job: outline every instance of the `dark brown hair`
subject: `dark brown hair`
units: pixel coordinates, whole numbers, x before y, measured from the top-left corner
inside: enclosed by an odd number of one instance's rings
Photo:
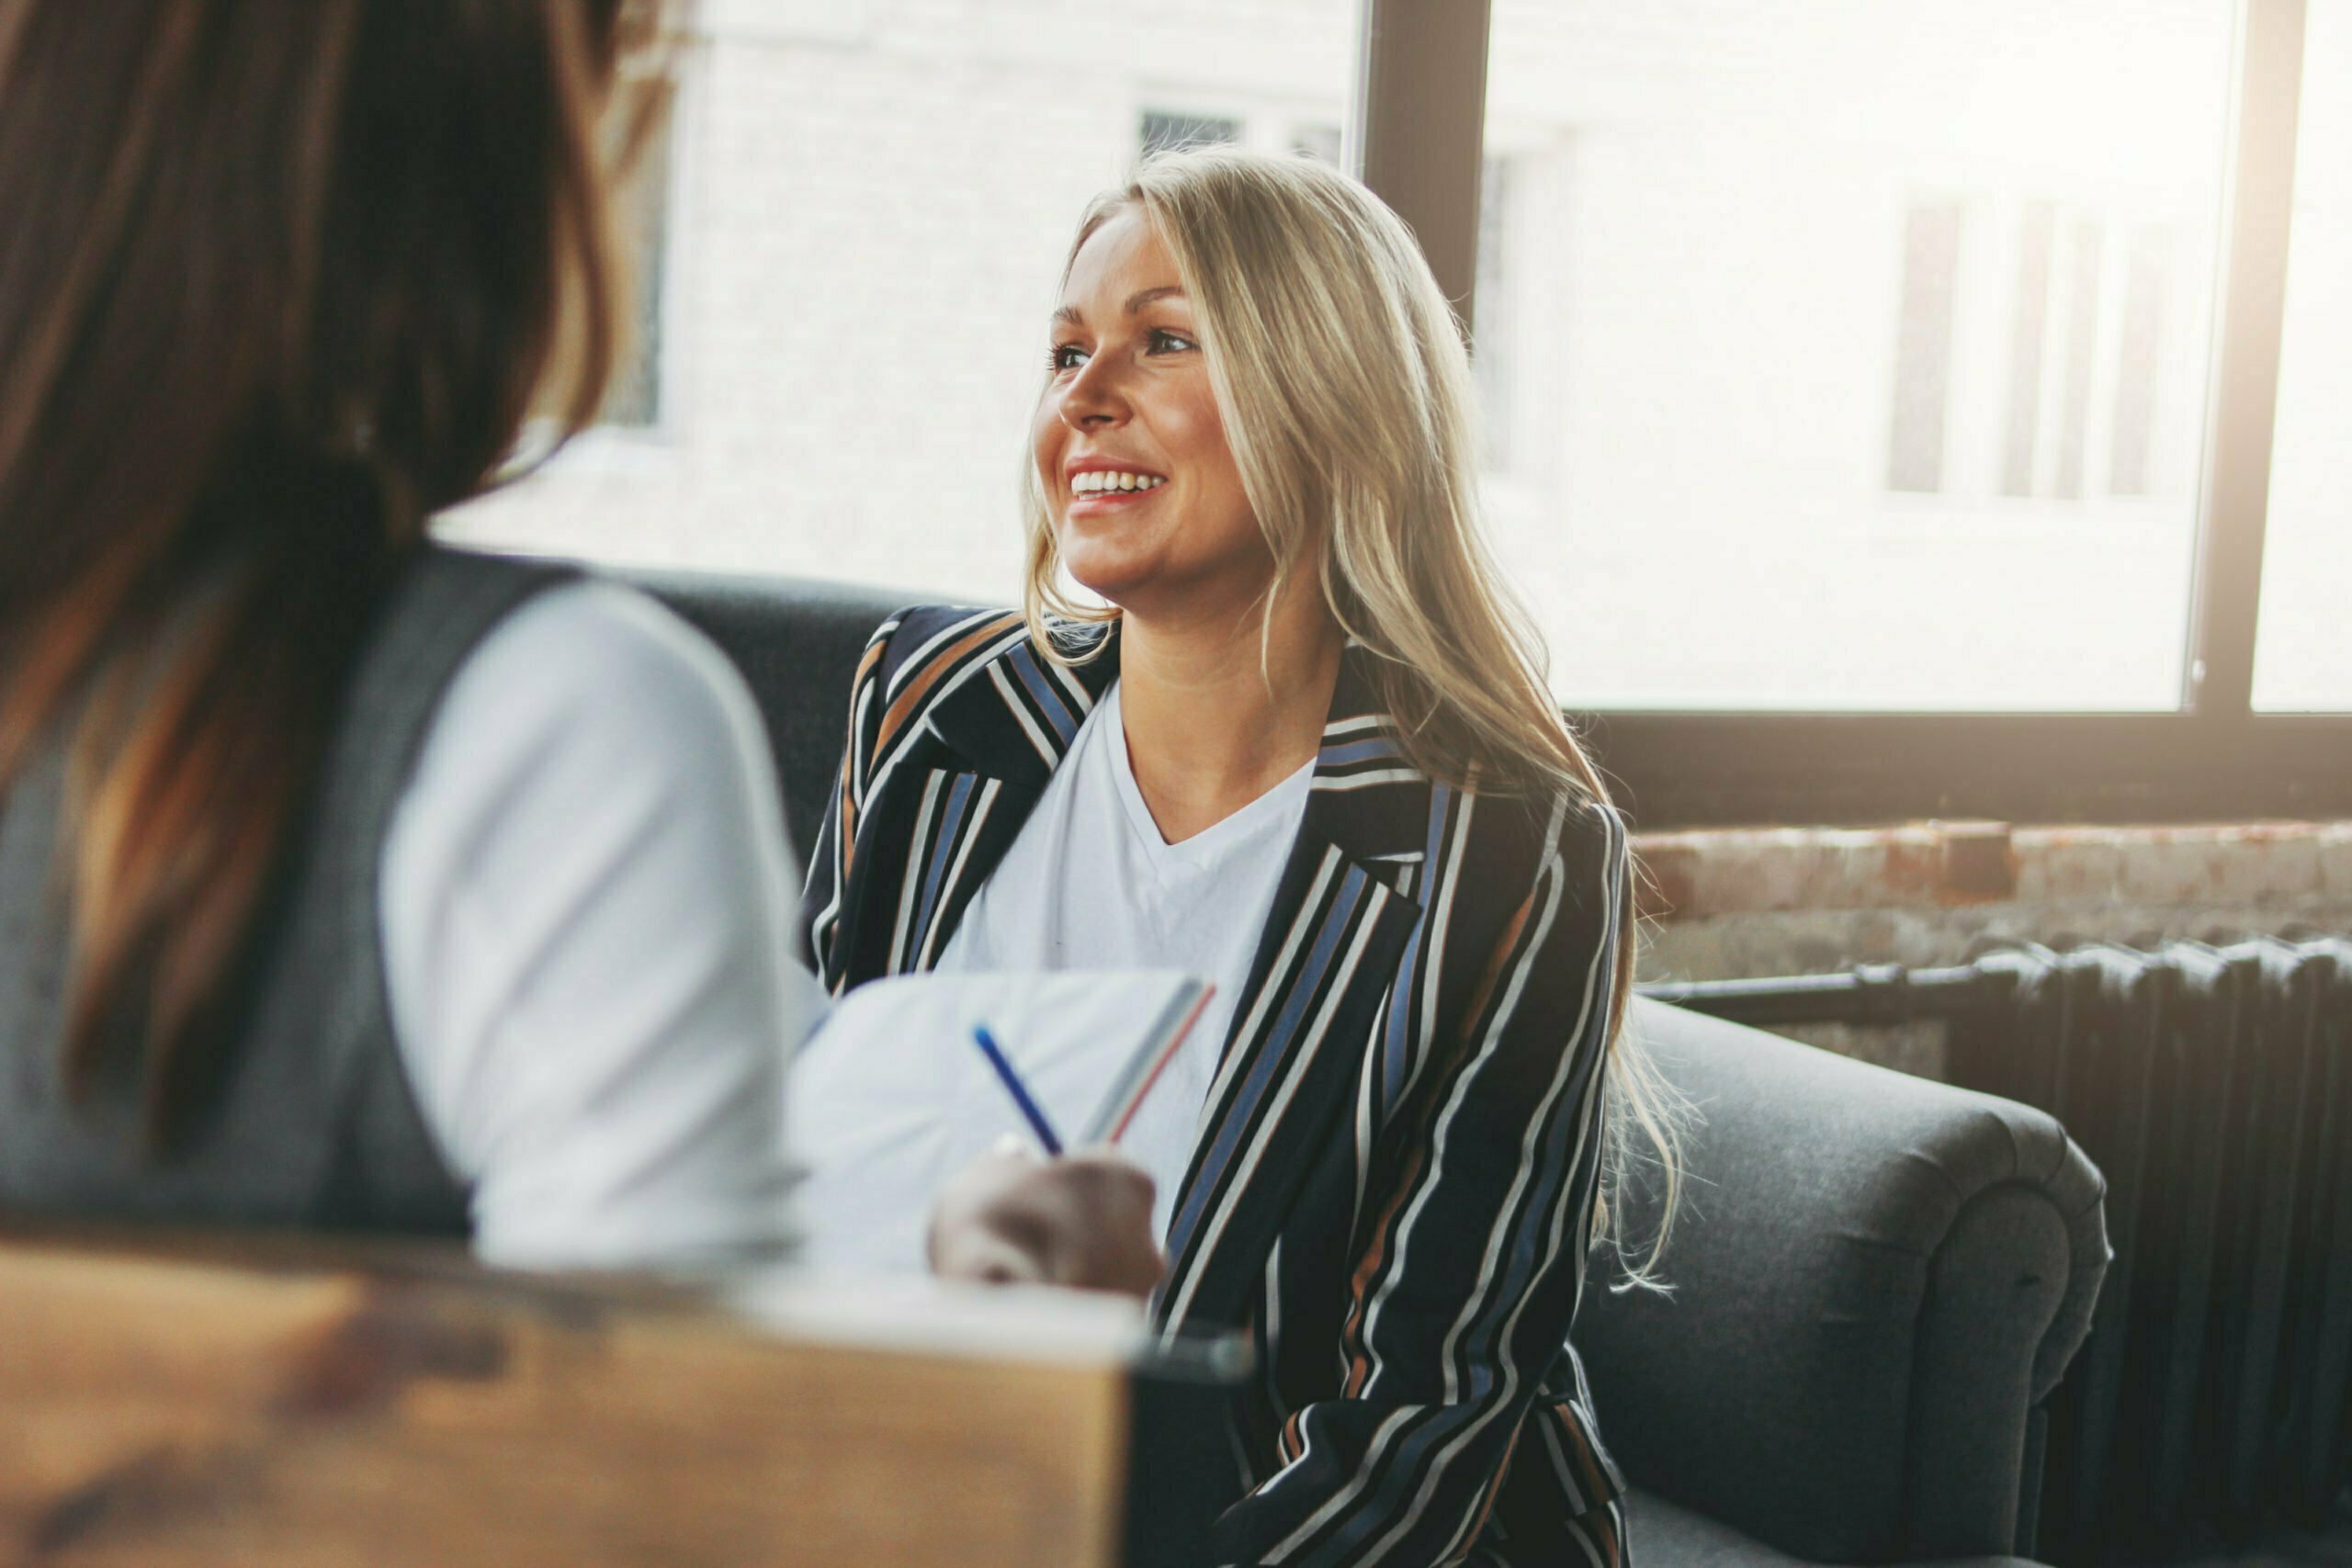
[[[234,1035],[237,984],[318,773],[348,670],[373,610],[435,512],[492,486],[535,408],[569,434],[593,417],[617,350],[599,128],[622,42],[625,0],[0,0],[0,790],[52,739],[71,749],[62,865],[74,939],[62,1068],[77,1096],[118,1043],[141,1053],[150,1131],[162,1134]]]

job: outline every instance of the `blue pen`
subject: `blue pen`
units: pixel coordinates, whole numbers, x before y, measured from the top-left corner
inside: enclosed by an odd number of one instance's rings
[[[973,1029],[973,1039],[1001,1080],[1049,1156],[1057,1156],[1063,1153],[1061,1142],[985,1024],[976,1024]]]

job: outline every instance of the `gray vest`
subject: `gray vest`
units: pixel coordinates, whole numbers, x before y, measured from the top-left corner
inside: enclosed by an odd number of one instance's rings
[[[210,1226],[292,1226],[348,1231],[463,1235],[469,1230],[467,1194],[435,1149],[405,1077],[390,1013],[379,918],[379,869],[383,843],[444,692],[472,649],[502,618],[537,591],[571,575],[565,570],[436,548],[425,549],[401,578],[363,645],[289,874],[266,928],[238,1039],[225,1069],[163,1160],[144,1153],[138,1083],[131,1069],[108,1067],[86,1107],[67,1105],[57,1068],[71,945],[54,863],[64,767],[62,745],[34,759],[0,803],[0,1213]]]

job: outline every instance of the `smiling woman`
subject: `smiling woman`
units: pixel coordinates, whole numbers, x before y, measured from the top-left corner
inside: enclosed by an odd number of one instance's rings
[[[1163,1329],[1245,1329],[1265,1376],[1230,1412],[1243,1475],[1217,1525],[1218,1560],[1270,1563],[1626,1561],[1620,1492],[1566,1333],[1634,1126],[1657,1141],[1671,1204],[1676,1140],[1639,1053],[1617,1031],[1630,959],[1630,869],[1622,821],[1545,692],[1538,656],[1478,547],[1468,364],[1455,322],[1405,226],[1356,182],[1314,161],[1221,149],[1157,156],[1087,211],[1068,261],[1032,428],[1026,614],[909,609],[876,632],[854,692],[849,761],[817,851],[803,919],[811,957],[835,990],[902,970],[1181,968],[1213,980],[1217,996],[1125,1144],[1157,1179],[1169,1263],[1153,1304]],[[1064,573],[1105,606],[1072,603]]]
[[[1169,248],[1138,211],[1124,211],[1103,221],[1075,256],[1055,321],[1048,390],[1039,400],[1033,431],[1037,483],[1061,501],[1057,550],[1076,580],[1111,603],[1206,591],[1233,604],[1248,603],[1263,573],[1264,544],[1226,432],[1191,302]]]

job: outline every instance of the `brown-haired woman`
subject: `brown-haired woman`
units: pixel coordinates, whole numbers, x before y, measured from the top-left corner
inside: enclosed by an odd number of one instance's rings
[[[0,17],[0,1211],[465,1235],[503,1261],[584,1265],[731,1259],[773,1249],[783,1231],[778,1076],[812,1004],[785,953],[789,858],[754,709],[719,655],[648,602],[574,574],[431,547],[427,519],[496,483],[528,415],[547,412],[562,435],[591,419],[616,355],[615,264],[606,235],[604,149],[632,9],[615,0],[8,0]]]
[[[823,1004],[786,952],[791,860],[755,707],[719,654],[648,600],[568,570],[442,550],[425,540],[431,516],[498,483],[528,415],[549,414],[556,446],[593,417],[616,355],[616,264],[605,229],[606,146],[624,155],[648,118],[616,91],[626,53],[660,18],[644,0],[4,0],[0,7],[0,1212],[471,1235],[477,1252],[509,1264],[700,1266],[769,1256],[785,1239],[782,1066]],[[983,1168],[948,1192],[933,1225],[941,1272],[1146,1291],[1158,1273],[1146,1177],[1107,1157]]]

